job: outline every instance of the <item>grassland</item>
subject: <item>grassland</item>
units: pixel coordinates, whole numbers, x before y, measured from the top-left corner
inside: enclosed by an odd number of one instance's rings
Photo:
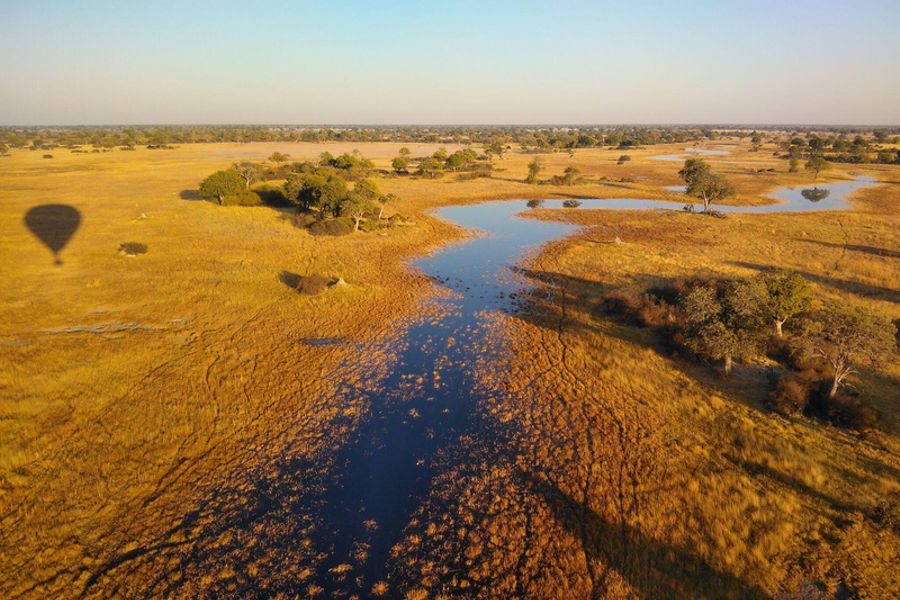
[[[683,145],[632,150],[629,163],[616,165],[620,149],[543,155],[545,179],[575,164],[587,178],[582,186],[523,185],[530,155],[511,152],[496,162],[492,179],[379,177],[378,186],[402,199],[393,209],[413,216],[416,225],[340,238],[313,238],[268,207],[217,207],[186,195],[204,175],[242,159],[262,160],[277,149],[298,160],[358,149],[385,170],[402,144],[221,144],[94,154],[23,152],[0,159],[0,258],[7,283],[0,292],[0,342],[4,347],[0,377],[0,592],[9,597],[170,594],[184,597],[233,593],[250,582],[273,595],[311,577],[321,559],[312,546],[318,488],[326,482],[332,456],[370,409],[353,390],[375,385],[391,361],[390,350],[355,361],[351,346],[306,347],[301,338],[388,339],[432,287],[402,262],[461,234],[427,214],[432,207],[495,198],[626,197],[682,200],[662,187],[675,184],[680,163],[648,159],[652,155],[681,152]],[[536,211],[532,217],[575,220],[587,227],[578,235],[551,245],[524,268],[539,286],[525,315],[497,317],[513,343],[506,367],[482,374],[492,399],[481,406],[479,433],[446,450],[444,471],[397,552],[409,593],[543,597],[764,597],[813,580],[875,598],[897,596],[897,529],[897,364],[860,375],[855,383],[882,413],[883,432],[861,438],[805,419],[785,420],[764,409],[765,365],[746,365],[730,380],[668,356],[647,333],[607,320],[595,310],[600,295],[613,287],[635,286],[693,274],[747,275],[772,264],[801,271],[821,293],[898,319],[898,168],[842,166],[822,175],[827,181],[865,172],[887,183],[859,193],[851,212],[736,216],[721,220],[676,213]],[[736,146],[731,155],[708,160],[739,189],[734,203],[764,204],[766,190],[808,182],[809,174],[791,174],[770,154]],[[62,254],[61,268],[20,222],[27,208],[45,203],[69,203],[82,213],[82,225]],[[314,298],[302,297],[279,281],[282,273],[339,275],[351,285]],[[132,258],[116,254],[121,242],[147,243],[148,254]],[[437,147],[409,145],[414,157],[429,154]],[[336,389],[335,372],[351,386]]]

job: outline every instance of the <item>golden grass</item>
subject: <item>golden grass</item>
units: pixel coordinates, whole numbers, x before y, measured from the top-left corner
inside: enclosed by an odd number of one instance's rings
[[[898,535],[894,521],[900,491],[897,417],[900,368],[894,359],[875,372],[863,371],[854,384],[882,415],[883,432],[863,437],[806,419],[784,419],[765,409],[765,365],[747,365],[728,381],[706,368],[669,357],[648,332],[617,324],[597,309],[602,293],[617,287],[645,288],[675,277],[702,275],[741,277],[773,265],[803,272],[821,297],[857,304],[894,319],[900,318],[897,260],[899,187],[894,182],[862,191],[853,201],[855,211],[836,213],[731,216],[724,220],[680,213],[530,210],[528,217],[573,221],[586,227],[572,238],[549,245],[526,269],[539,285],[526,318],[506,320],[515,348],[507,366],[482,375],[497,390],[483,406],[486,434],[461,448],[434,492],[436,505],[453,507],[441,515],[434,506],[424,509],[428,548],[408,564],[410,576],[425,584],[440,581],[431,574],[443,568],[490,596],[573,597],[761,598],[789,592],[815,581],[833,593],[841,585],[857,597],[895,597],[900,591],[896,570]],[[774,182],[807,182],[805,175],[741,175],[744,153],[738,152],[719,168],[737,182],[741,200],[771,188]],[[635,164],[635,173],[649,181],[668,183],[659,166]],[[509,431],[506,446],[483,458],[498,431]],[[881,180],[896,181],[897,167],[872,169]],[[851,169],[836,168],[830,178],[846,177]]]
[[[0,251],[6,284],[0,291],[0,495],[0,593],[31,597],[172,592],[184,596],[234,593],[236,582],[255,581],[264,590],[309,579],[319,561],[309,539],[314,506],[303,503],[328,471],[329,459],[369,410],[358,394],[336,389],[327,375],[338,372],[349,387],[374,385],[391,356],[370,355],[364,363],[344,364],[351,348],[303,346],[301,337],[343,337],[357,341],[392,335],[391,323],[412,313],[429,285],[403,267],[402,261],[460,234],[424,213],[435,206],[494,198],[577,197],[652,197],[682,201],[661,188],[676,183],[680,163],[650,160],[651,155],[680,152],[684,144],[630,151],[589,149],[543,156],[546,179],[575,164],[590,181],[570,188],[522,184],[532,155],[511,153],[497,162],[493,179],[384,177],[377,184],[402,198],[395,210],[413,215],[417,225],[335,239],[312,238],[269,208],[223,208],[179,197],[210,172],[241,159],[263,159],[277,149],[297,160],[358,149],[386,170],[402,144],[209,144],[167,150],[82,154],[15,151],[0,161]],[[778,265],[806,272],[822,296],[857,303],[897,319],[897,167],[856,166],[829,170],[824,180],[867,172],[891,184],[861,191],[849,213],[735,216],[720,220],[682,214],[543,211],[532,216],[571,219],[588,226],[580,235],[551,245],[528,266],[535,277],[554,276],[525,318],[497,317],[513,340],[507,367],[483,374],[491,398],[482,405],[484,432],[447,451],[446,469],[433,484],[442,510],[423,510],[400,551],[412,597],[450,587],[460,594],[584,597],[599,590],[609,597],[740,597],[774,593],[809,578],[835,587],[841,580],[874,598],[895,596],[897,532],[872,520],[882,504],[897,498],[897,365],[861,375],[856,384],[882,411],[886,432],[864,439],[806,420],[784,420],[763,410],[760,370],[747,367],[730,382],[664,356],[644,332],[604,321],[591,308],[602,289],[700,273],[749,275],[759,266]],[[809,182],[806,174],[755,172],[778,160],[742,145],[709,162],[736,183],[739,202],[762,203],[771,188]],[[26,209],[42,203],[70,203],[84,219],[58,266],[21,223]],[[280,272],[338,274],[351,285],[315,298],[301,297],[278,281]],[[120,242],[145,242],[150,252],[133,259],[116,254]],[[292,501],[272,506],[260,499],[272,485]],[[429,154],[438,146],[408,144],[414,157]],[[237,519],[253,519],[250,528],[229,528]],[[372,593],[400,593],[386,583]],[[624,152],[633,157],[625,166],[614,162]]]

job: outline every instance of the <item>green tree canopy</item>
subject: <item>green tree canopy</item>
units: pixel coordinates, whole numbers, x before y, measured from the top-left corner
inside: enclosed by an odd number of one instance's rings
[[[758,353],[761,341],[757,318],[758,310],[755,304],[755,297],[739,285],[730,284],[722,292],[711,286],[702,285],[693,288],[680,298],[679,303],[684,315],[685,326],[683,331],[687,347],[696,353],[717,360],[724,360],[724,374],[730,374],[734,357],[748,357]]]
[[[228,169],[215,172],[202,181],[199,187],[199,191],[202,196],[210,198],[215,198],[221,206],[225,197],[241,193],[244,189],[244,181],[235,169]]]
[[[809,350],[826,361],[832,368],[833,375],[828,397],[832,399],[848,377],[856,372],[855,367],[863,365],[877,366],[894,355],[896,344],[896,327],[890,320],[870,314],[858,307],[849,307],[843,304],[829,303],[813,318],[806,321],[805,341]]]
[[[392,163],[392,167],[396,173],[401,174],[408,173],[409,159],[402,155],[393,159]]]
[[[806,170],[814,172],[814,178],[818,178],[820,172],[830,169],[830,163],[820,156],[812,156],[805,164]]]

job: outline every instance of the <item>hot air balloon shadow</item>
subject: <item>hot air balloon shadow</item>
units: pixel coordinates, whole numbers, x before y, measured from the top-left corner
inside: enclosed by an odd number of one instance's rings
[[[58,254],[68,243],[79,226],[81,221],[81,213],[72,206],[59,204],[48,204],[33,207],[25,214],[24,221],[29,230],[50,249],[54,256],[54,262],[57,266],[63,264]]]

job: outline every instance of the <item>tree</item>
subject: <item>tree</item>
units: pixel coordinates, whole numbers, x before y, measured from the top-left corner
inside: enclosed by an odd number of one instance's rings
[[[812,303],[812,294],[806,280],[796,273],[780,269],[773,269],[749,280],[736,282],[733,304],[748,317],[755,310],[758,314],[760,323],[770,328],[776,336],[783,337],[783,325],[790,319],[809,310]]]
[[[830,169],[830,164],[822,156],[813,156],[806,162],[805,167],[806,170],[814,172],[814,178],[817,179],[820,172]]]
[[[9,148],[6,144],[2,143],[0,143],[0,155],[4,155],[8,154],[9,150]]]
[[[829,302],[815,318],[806,321],[806,343],[811,352],[825,360],[832,368],[833,372],[828,398],[832,399],[844,383],[847,377],[855,373],[857,365],[871,365],[876,366],[892,354],[896,344],[896,326],[886,319],[872,315],[857,307],[852,307]]]
[[[496,155],[498,158],[502,159],[505,148],[504,144],[499,141],[493,141],[485,146],[484,149],[485,154],[490,158]]]
[[[351,193],[342,201],[340,208],[340,214],[350,216],[354,221],[354,232],[358,231],[361,220],[373,209],[372,201],[363,194],[356,190]]]
[[[758,352],[760,341],[757,312],[753,296],[739,285],[731,284],[721,293],[711,286],[701,285],[690,290],[678,301],[685,316],[684,338],[686,346],[697,354],[704,355],[716,360],[723,360],[725,375],[731,374],[734,357],[748,357]]]
[[[255,163],[247,161],[234,163],[232,167],[244,181],[244,190],[249,190],[250,185],[257,180],[258,180],[261,174],[261,166]]]
[[[284,153],[278,152],[276,151],[271,154],[268,159],[270,162],[279,163],[287,162],[289,159],[289,155]]]
[[[320,153],[318,162],[319,166],[333,166],[335,162],[334,156],[329,152],[325,151],[325,152]]]
[[[443,163],[436,158],[431,157],[423,160],[419,163],[419,167],[417,173],[422,176],[431,179],[433,179],[439,175],[443,169]]]
[[[411,151],[406,147],[401,147],[398,152],[401,157],[407,158],[411,155]]]
[[[688,186],[695,181],[704,175],[710,173],[710,166],[702,159],[696,158],[686,159],[683,168],[677,173]]]
[[[371,180],[364,179],[357,182],[353,192],[370,202],[375,202],[381,194],[376,185]]]
[[[315,173],[296,173],[289,176],[284,186],[284,196],[293,204],[307,210],[317,209],[322,217],[329,211],[336,216],[340,214],[343,201],[348,197],[347,181],[333,173],[313,172]]]
[[[789,172],[793,173],[798,172],[799,168],[799,159],[795,157],[791,157],[789,163]]]
[[[543,167],[543,161],[539,157],[535,157],[528,165],[528,174],[524,182],[531,184],[536,182],[539,174]]]
[[[399,199],[395,194],[389,193],[390,194],[383,195],[378,198],[379,208],[378,218],[380,221],[383,217],[383,213],[385,208],[388,204],[395,204]]]
[[[433,153],[432,157],[439,161],[444,162],[448,159],[448,154],[445,148],[441,147]]]
[[[397,174],[403,174],[408,173],[409,159],[404,156],[399,156],[394,158],[392,162],[392,166]]]
[[[217,171],[202,181],[199,187],[199,191],[202,196],[210,198],[216,198],[219,205],[222,205],[225,197],[241,193],[244,189],[244,181],[235,169],[229,169],[222,171]]]
[[[687,184],[686,194],[703,200],[704,212],[708,212],[712,203],[734,194],[734,189],[724,177],[711,172],[709,165],[701,159],[687,159],[683,167],[678,173]]]

